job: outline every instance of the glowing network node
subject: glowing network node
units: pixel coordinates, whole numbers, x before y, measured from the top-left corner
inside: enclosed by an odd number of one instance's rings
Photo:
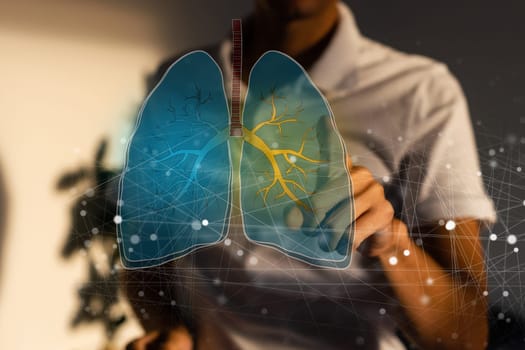
[[[390,257],[388,261],[389,261],[389,264],[393,266],[397,265],[398,261],[397,257],[393,256],[391,257]]]
[[[445,228],[449,231],[451,231],[455,229],[456,228],[456,224],[455,221],[451,220],[448,220],[445,225]]]
[[[196,220],[193,220],[191,224],[191,228],[196,231],[200,230],[202,227],[202,225],[200,221]]]

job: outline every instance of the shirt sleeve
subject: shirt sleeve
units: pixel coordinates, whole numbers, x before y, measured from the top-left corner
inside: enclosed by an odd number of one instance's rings
[[[494,205],[485,190],[479,164],[477,149],[466,100],[459,84],[445,66],[436,64],[436,68],[427,80],[418,85],[414,97],[411,114],[411,140],[414,144],[411,148],[406,173],[408,178],[405,196],[409,205],[406,214],[412,224],[422,224],[414,221],[433,222],[441,219],[464,218],[476,218],[491,224],[497,220]]]

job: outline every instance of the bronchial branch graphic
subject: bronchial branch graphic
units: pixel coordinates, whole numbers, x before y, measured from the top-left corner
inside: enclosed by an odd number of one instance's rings
[[[244,128],[244,140],[264,154],[271,166],[272,175],[270,184],[258,190],[257,194],[262,193],[265,203],[270,190],[276,186],[280,186],[282,192],[276,195],[275,200],[285,196],[292,200],[296,205],[308,210],[312,209],[301,200],[297,196],[291,188],[298,190],[305,194],[311,195],[300,182],[292,179],[287,179],[286,175],[290,174],[294,170],[299,172],[306,178],[307,174],[304,168],[297,164],[299,160],[315,163],[320,163],[323,161],[306,156],[304,153],[307,133],[303,136],[298,150],[288,149],[273,149],[261,138],[256,134],[261,128],[273,126],[278,128],[279,134],[282,137],[283,128],[283,124],[288,123],[297,123],[299,115],[302,109],[298,106],[293,116],[289,116],[287,105],[282,113],[278,113],[275,101],[277,97],[272,93],[269,99],[269,103],[271,107],[271,115],[269,119],[259,123],[251,130]],[[283,173],[276,158],[281,155],[289,166]]]
[[[260,58],[252,68],[241,120],[235,114],[240,111],[240,97],[237,93],[237,84],[233,82],[231,116],[229,111],[220,68],[208,54],[202,51],[195,51],[182,57],[172,65],[144,103],[128,147],[126,164],[121,177],[117,213],[115,219],[123,264],[128,268],[141,268],[156,265],[185,255],[199,248],[221,242],[228,233],[233,187],[233,176],[239,177],[240,204],[244,234],[250,241],[278,249],[290,256],[314,265],[339,268],[348,266],[350,259],[353,213],[351,185],[345,163],[346,153],[327,102],[311,81],[304,70],[291,58],[277,51],[269,51]],[[240,65],[233,77],[240,80]]]

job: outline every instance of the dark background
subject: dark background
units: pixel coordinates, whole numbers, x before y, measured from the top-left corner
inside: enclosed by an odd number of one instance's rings
[[[525,1],[406,1],[348,0],[361,31],[364,35],[403,51],[425,55],[446,63],[462,85],[468,100],[477,141],[483,176],[487,190],[494,200],[498,211],[498,224],[482,236],[486,252],[489,272],[489,294],[491,302],[499,306],[505,315],[512,311],[524,313],[525,309],[525,243],[525,105]],[[507,244],[508,234],[513,234],[519,239],[515,245]],[[495,233],[498,237],[496,241],[489,240],[489,233]],[[516,247],[521,250],[517,253],[512,250]]]

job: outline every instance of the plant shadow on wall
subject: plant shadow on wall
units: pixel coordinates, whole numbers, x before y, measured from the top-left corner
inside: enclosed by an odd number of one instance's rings
[[[119,307],[119,272],[120,265],[113,220],[116,210],[115,199],[119,172],[105,169],[102,164],[107,147],[107,143],[104,139],[99,145],[93,164],[62,175],[57,183],[56,188],[60,191],[82,188],[82,193],[72,206],[70,210],[71,226],[61,252],[63,259],[69,259],[77,254],[81,254],[85,260],[87,271],[87,279],[78,290],[79,305],[71,322],[71,328],[87,324],[99,323],[103,325],[107,340],[110,342],[115,332],[126,320],[125,314]]]

